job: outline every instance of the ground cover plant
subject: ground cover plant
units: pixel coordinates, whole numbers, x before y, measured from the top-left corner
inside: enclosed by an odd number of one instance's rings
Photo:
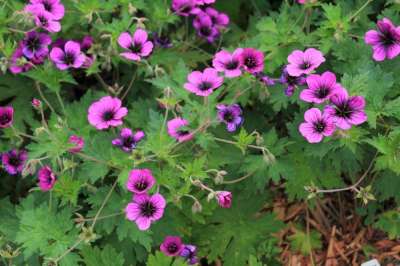
[[[400,261],[400,74],[400,5],[398,0],[288,0],[282,1],[250,0],[2,0],[0,4],[0,155],[0,249],[1,265],[85,265],[94,266],[151,265],[223,265],[232,266],[293,265],[357,265],[375,258],[383,265],[398,265]]]

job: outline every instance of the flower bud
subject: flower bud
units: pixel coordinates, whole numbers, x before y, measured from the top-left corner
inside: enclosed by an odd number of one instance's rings
[[[223,208],[230,208],[232,203],[232,193],[228,191],[218,191],[216,194],[216,198],[219,205]]]
[[[33,98],[31,103],[32,103],[33,108],[37,110],[40,110],[42,107],[42,103],[39,99]]]
[[[192,212],[195,213],[193,214],[198,213],[202,211],[202,206],[200,202],[196,200],[192,206]]]

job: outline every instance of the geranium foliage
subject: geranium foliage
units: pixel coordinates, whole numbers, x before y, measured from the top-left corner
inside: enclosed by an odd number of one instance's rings
[[[2,265],[152,265],[156,266],[171,265],[344,265],[357,264],[375,258],[388,265],[399,261],[400,233],[400,75],[400,10],[398,1],[372,0],[287,0],[283,1],[241,0],[20,0],[0,2],[0,158],[0,256]]]

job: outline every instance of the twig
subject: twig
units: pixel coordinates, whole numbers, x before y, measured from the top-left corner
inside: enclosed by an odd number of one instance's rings
[[[227,181],[224,181],[220,184],[232,184],[240,182],[246,179],[254,174],[254,172],[250,172],[252,173],[248,173],[248,174],[236,179]]]
[[[98,81],[99,81],[102,86],[107,92],[112,94],[113,95],[114,95],[114,91],[112,90],[111,90],[110,86],[106,84],[102,77],[97,73],[94,73],[94,75]]]
[[[123,214],[125,213],[121,211],[121,212],[116,213],[102,216],[97,217],[97,219],[97,221],[100,220],[109,218],[121,215],[122,214]],[[94,221],[94,220],[96,217],[88,217],[90,218],[85,218],[81,220],[83,221]]]
[[[121,99],[122,100],[127,96],[130,90],[131,89],[135,79],[136,79],[137,73],[137,71],[134,72],[136,73],[134,73],[130,82],[126,90],[122,96]]]
[[[58,262],[64,257],[77,247],[83,240],[84,239],[79,239],[78,241],[67,250],[60,256],[54,260],[52,261],[57,265]]]
[[[360,13],[374,0],[367,0],[364,4],[364,5],[360,7],[361,8],[357,10],[349,19],[350,22],[356,18],[359,14]]]
[[[49,102],[44,95],[42,91],[39,83],[37,82],[35,82],[35,86],[38,92],[42,99],[48,106],[53,113],[56,113],[55,110]]]

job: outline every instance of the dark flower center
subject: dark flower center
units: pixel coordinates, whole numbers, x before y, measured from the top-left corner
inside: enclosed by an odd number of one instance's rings
[[[47,11],[51,13],[52,9],[52,5],[47,1],[45,1],[42,3],[46,11]]]
[[[204,91],[209,90],[212,86],[213,85],[209,82],[201,82],[203,83],[199,84],[198,89],[202,91]]]
[[[123,140],[123,146],[125,147],[129,147],[130,149],[133,145],[134,147],[135,142],[133,138],[130,136],[126,138]]]
[[[178,250],[178,245],[175,243],[170,243],[167,248],[168,252],[173,253],[177,252]]]
[[[336,109],[336,116],[338,116],[344,118],[350,118],[353,112],[353,109],[349,106],[348,102],[345,102],[340,105],[336,106],[335,111]]]
[[[47,184],[50,184],[48,185],[52,184],[53,180],[51,177],[51,176],[50,174],[47,178]]]
[[[305,70],[311,67],[311,64],[308,62],[304,62],[300,65],[300,69]]]
[[[253,68],[257,66],[257,60],[253,57],[250,56],[248,57],[244,60],[244,64],[249,68]]]
[[[140,210],[142,215],[146,217],[150,217],[154,215],[156,211],[156,207],[149,201],[146,202],[140,205]]]
[[[325,122],[321,120],[320,120],[314,124],[314,128],[316,132],[321,133],[323,132],[326,126]]]
[[[391,31],[386,31],[381,34],[381,41],[383,45],[388,46],[392,45],[396,43],[395,37],[393,35]]]
[[[237,68],[239,64],[238,61],[234,60],[231,60],[231,61],[226,64],[225,63],[225,68],[228,70],[233,70]]]
[[[114,117],[115,112],[114,114],[114,112],[110,110],[111,111],[108,111],[104,112],[103,117],[102,117],[104,121],[109,121],[113,119]]]
[[[179,8],[179,11],[182,13],[191,13],[189,12],[193,9],[192,8],[190,5],[186,4],[185,4],[183,5]]]
[[[0,124],[3,125],[4,125],[10,122],[11,121],[11,117],[6,113],[5,113],[1,115],[0,118]]]
[[[177,133],[179,136],[185,136],[189,134],[190,132],[187,130],[178,130]]]
[[[315,90],[315,96],[320,99],[322,99],[326,98],[330,91],[330,89],[324,86],[320,87],[316,92]]]
[[[148,186],[148,183],[144,180],[142,180],[140,181],[135,184],[135,188],[140,191],[141,191],[145,190]]]
[[[9,160],[9,164],[15,167],[19,166],[21,161],[20,160],[18,157],[19,156],[10,156]]]
[[[133,53],[140,53],[142,50],[142,44],[138,43],[134,43],[134,45],[133,43],[130,49]]]
[[[70,53],[66,52],[64,58],[64,60],[65,64],[70,65],[74,63],[75,59],[75,55]]]
[[[47,25],[48,27],[48,21],[46,17],[39,15],[38,18],[42,26],[46,27]]]
[[[40,48],[40,43],[39,38],[35,37],[34,37],[32,38],[31,38],[27,40],[27,44],[28,48],[32,51],[34,51]]]
[[[208,27],[204,26],[200,28],[200,33],[204,36],[210,36],[211,34],[211,29]]]
[[[224,120],[229,123],[232,122],[233,122],[234,118],[233,114],[229,111],[226,111],[223,116]]]

